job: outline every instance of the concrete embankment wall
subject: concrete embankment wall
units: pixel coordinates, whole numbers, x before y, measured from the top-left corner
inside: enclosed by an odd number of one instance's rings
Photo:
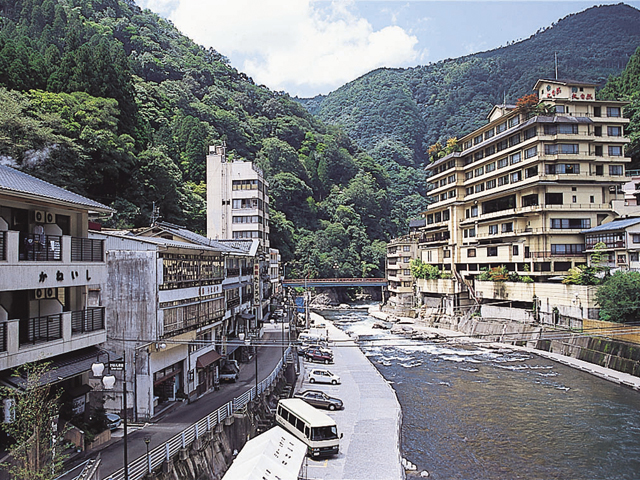
[[[164,463],[161,470],[154,471],[150,476],[146,476],[146,480],[221,480],[234,458],[234,451],[240,451],[248,439],[254,437],[259,426],[265,429],[270,425],[272,417],[270,409],[275,407],[279,398],[278,393],[282,391],[286,383],[284,375],[278,381],[270,394],[256,402],[250,402],[244,412],[235,414],[196,440],[189,446],[182,450],[169,462]]]
[[[498,319],[489,319],[481,317],[472,317],[465,319],[461,316],[439,316],[438,322],[427,324],[431,326],[460,332],[489,341],[522,346],[575,358],[596,365],[640,377],[640,346],[601,336],[590,336],[583,333],[575,333],[562,329],[556,329],[538,324]]]

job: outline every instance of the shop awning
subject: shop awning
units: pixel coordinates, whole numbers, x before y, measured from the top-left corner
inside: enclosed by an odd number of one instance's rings
[[[217,352],[218,351],[213,350],[197,358],[196,365],[197,368],[204,368],[223,357]]]

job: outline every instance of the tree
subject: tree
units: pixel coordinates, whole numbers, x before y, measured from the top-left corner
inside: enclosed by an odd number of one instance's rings
[[[635,322],[640,316],[640,272],[631,271],[627,272],[618,271],[606,279],[604,283],[598,287],[595,298],[600,308],[600,319],[602,320],[622,323]]]
[[[65,456],[63,449],[64,433],[58,430],[58,416],[61,392],[52,390],[46,380],[51,367],[48,362],[24,364],[13,374],[26,380],[22,390],[15,390],[5,386],[0,387],[0,397],[11,400],[11,413],[12,421],[8,423],[0,423],[0,427],[13,441],[10,451],[13,461],[4,466],[13,479],[26,480],[47,480],[54,479],[61,473]]]

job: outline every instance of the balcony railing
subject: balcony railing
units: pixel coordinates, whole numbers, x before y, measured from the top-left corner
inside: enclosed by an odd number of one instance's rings
[[[6,235],[7,237],[6,231],[0,231],[0,260],[6,260],[6,245],[7,241],[6,240]]]
[[[62,236],[38,234],[20,234],[20,260],[33,261],[62,261],[62,251],[61,246]]]
[[[71,318],[72,334],[79,334],[105,329],[105,324],[104,307],[93,307],[85,310],[75,311],[71,313]]]
[[[240,276],[240,269],[238,268],[227,268],[227,277],[236,277]]]
[[[95,239],[72,237],[71,240],[71,261],[78,262],[102,262],[104,258],[103,240]]]
[[[529,252],[529,256],[525,255],[526,258],[540,258],[563,257],[579,257],[586,258],[586,253],[573,253],[565,252],[567,253],[562,253],[547,251],[538,251],[536,252]]]
[[[19,342],[20,346],[45,342],[61,339],[63,335],[62,326],[62,313],[47,316],[24,319],[19,319]]]
[[[7,323],[5,322],[0,324],[0,352],[4,352],[7,351]]]

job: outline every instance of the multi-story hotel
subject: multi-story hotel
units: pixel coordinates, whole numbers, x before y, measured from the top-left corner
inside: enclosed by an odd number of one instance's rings
[[[214,239],[258,239],[265,253],[269,249],[269,202],[268,185],[263,176],[263,172],[251,162],[243,161],[227,161],[225,146],[210,146],[210,153],[207,157],[207,237]]]
[[[624,135],[624,126],[630,121],[621,115],[625,102],[596,100],[595,85],[572,81],[539,80],[534,88],[540,100],[539,107],[519,108],[513,105],[497,105],[489,112],[487,124],[459,140],[461,150],[439,159],[428,166],[432,201],[424,215],[425,226],[419,230],[418,247],[422,260],[452,273],[457,285],[456,294],[466,289],[463,279],[471,278],[485,268],[504,266],[510,271],[529,275],[537,282],[564,275],[573,266],[587,263],[585,239],[581,232],[610,221],[617,216],[611,202],[625,197],[620,188],[625,181],[625,163],[630,160],[623,155],[624,145],[630,141]]]

